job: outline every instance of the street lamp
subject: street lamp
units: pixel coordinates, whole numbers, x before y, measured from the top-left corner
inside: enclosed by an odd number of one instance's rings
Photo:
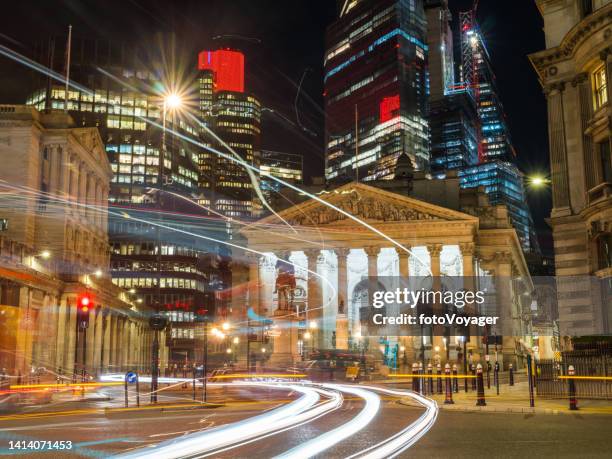
[[[39,254],[40,258],[47,259],[49,259],[51,256],[51,252],[48,250],[44,250]]]
[[[167,108],[171,109],[175,109],[179,108],[182,104],[182,100],[180,96],[175,93],[171,93],[166,96],[164,101]]]
[[[528,185],[529,185],[534,188],[542,188],[551,183],[550,179],[546,178],[545,176],[539,175],[532,175],[534,176],[530,176],[526,177]]]

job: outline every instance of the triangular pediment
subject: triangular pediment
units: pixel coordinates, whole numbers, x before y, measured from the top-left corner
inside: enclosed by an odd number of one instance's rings
[[[308,226],[314,226],[341,223],[345,221],[350,222],[351,218],[331,207],[331,205],[345,212],[368,222],[385,222],[450,221],[478,221],[476,217],[457,211],[387,191],[361,183],[352,182],[330,191],[325,191],[316,195],[318,199],[311,199],[277,213],[280,217],[293,225]],[[278,223],[278,217],[271,214],[258,222],[262,224]]]

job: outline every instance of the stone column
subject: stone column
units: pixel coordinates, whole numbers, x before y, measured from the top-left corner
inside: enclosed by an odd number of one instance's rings
[[[410,254],[402,249],[396,248],[396,251],[398,255],[399,263],[399,274],[401,278],[405,279],[409,277],[409,260]],[[404,245],[409,251],[411,246]]]
[[[335,250],[338,262],[338,312],[336,318],[336,349],[348,349],[348,321],[347,316],[349,304],[348,294],[347,269],[347,258],[350,252],[350,248],[340,248]]]
[[[60,369],[65,370],[67,358],[66,353],[66,340],[67,324],[69,317],[67,310],[67,306],[66,297],[61,297],[58,311],[57,324],[56,349],[57,354],[55,371]]]
[[[113,318],[113,348],[112,353],[113,367],[114,365],[113,371],[117,372],[121,370],[121,338],[122,320],[120,316],[116,315]]]
[[[106,233],[108,226],[108,201],[109,189],[107,186],[103,186],[102,192],[101,209],[101,228],[104,233]],[[108,253],[107,251],[105,259],[108,258]]]
[[[50,174],[49,183],[49,192],[53,194],[59,194],[60,190],[60,184],[59,177],[60,173],[61,159],[59,151],[59,147],[53,145],[49,147]]]
[[[376,277],[377,277],[378,273],[377,271],[378,267],[377,263],[378,261],[378,255],[381,248],[372,246],[373,247],[365,247],[364,250],[367,256],[368,264],[368,276],[371,280]]]
[[[512,287],[511,283],[512,275],[512,257],[510,252],[497,252],[494,259],[495,263],[495,278],[497,309],[497,313],[502,323],[502,330],[499,331],[503,336],[502,350],[503,368],[508,369],[508,364],[513,364],[514,368],[517,369],[517,365],[515,349],[516,338],[513,323],[513,316]]]
[[[76,158],[77,163],[75,165],[75,172],[76,176],[75,180],[76,182],[76,186],[74,196],[76,202],[83,202],[83,197],[85,184],[84,169],[81,162]]]
[[[547,95],[549,130],[550,155],[553,199],[553,216],[569,214],[570,211],[567,156],[565,134],[565,125],[563,101],[563,92],[565,88],[565,83],[557,83],[546,88]]]
[[[126,317],[123,322],[122,333],[121,345],[122,351],[122,367],[126,370],[129,363],[130,338],[129,334],[130,326],[130,320]]]
[[[69,315],[67,335],[67,345],[65,369],[65,374],[70,376],[75,369],[76,341],[77,325],[76,314],[77,316],[76,303],[76,298],[71,298],[67,304],[67,310]]]
[[[595,149],[590,135],[585,134],[585,130],[588,128],[593,112],[593,103],[590,78],[588,73],[584,72],[577,75],[572,82],[572,86],[578,86],[578,90],[580,113],[582,140],[582,144],[585,172],[585,187],[587,192],[596,185],[600,183],[599,173],[598,169]]]
[[[102,360],[102,371],[109,371],[109,366],[111,362],[110,358],[111,344],[111,318],[110,311],[106,310],[103,316],[103,329]]]
[[[307,303],[308,307],[306,315],[308,319],[307,322],[314,321],[318,324],[318,329],[314,330],[312,339],[313,347],[318,348],[322,346],[324,335],[323,331],[321,330],[323,313],[322,304],[320,280],[318,276],[314,274],[318,272],[317,270],[319,257],[321,253],[319,249],[306,249],[304,252],[307,258],[307,277]]]
[[[427,247],[430,257],[430,267],[432,275],[432,287],[433,291],[441,291],[441,286],[440,255],[443,248],[443,244],[429,244]],[[442,352],[443,346],[443,342],[442,338],[443,334],[443,326],[433,326],[432,331],[433,335],[432,346],[432,357],[434,354],[434,349],[436,346],[440,348],[440,352]],[[433,306],[433,311],[434,315],[442,315],[444,311],[442,303],[435,303]]]
[[[92,370],[94,374],[98,374],[100,371],[102,352],[103,325],[103,311],[100,306],[97,310],[95,327],[94,346],[93,359]]]
[[[313,273],[317,273],[318,260],[320,253],[320,249],[308,249],[303,251],[307,257],[307,265],[308,273],[307,288],[308,316],[310,320],[315,320],[322,317],[320,291],[320,279]]]
[[[96,318],[96,308],[92,307],[89,311],[89,325],[86,331],[86,348],[85,363],[85,367],[90,374],[94,374],[95,356],[95,337],[97,332],[96,329],[97,325]]]
[[[350,252],[350,248],[340,248],[335,250],[338,262],[338,314],[346,315],[348,308],[348,293],[347,274],[348,276],[347,267],[347,258]]]
[[[102,232],[106,232],[106,228],[103,227],[103,210],[105,207],[102,196],[102,186],[100,181],[96,179],[95,207],[96,205],[95,212],[95,220],[97,228]]]
[[[58,193],[64,197],[68,199],[69,190],[70,174],[71,174],[70,170],[69,161],[67,156],[66,149],[61,146],[57,148],[59,159],[59,186]]]

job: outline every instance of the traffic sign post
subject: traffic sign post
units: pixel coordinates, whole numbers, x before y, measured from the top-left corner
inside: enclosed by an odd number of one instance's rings
[[[136,399],[137,407],[141,406],[140,405],[139,396],[139,378],[137,372],[130,371],[126,373],[124,379],[124,389],[125,403],[125,407],[128,407],[128,384],[136,384]]]

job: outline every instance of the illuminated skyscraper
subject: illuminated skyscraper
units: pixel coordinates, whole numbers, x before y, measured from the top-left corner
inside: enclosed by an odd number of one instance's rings
[[[260,144],[261,133],[260,128],[261,109],[259,101],[244,90],[244,56],[241,52],[227,49],[220,50],[200,52],[198,61],[199,79],[200,116],[204,124],[220,138],[215,140],[205,129],[202,135],[210,146],[230,156],[234,156],[230,149],[243,161],[259,168]],[[258,216],[261,212],[261,202],[256,197],[247,169],[244,165],[205,150],[200,157],[200,166],[203,187],[210,183],[210,190],[205,191],[205,198],[216,211],[230,217],[249,218]]]
[[[453,35],[450,25],[452,20],[447,0],[426,0],[425,7],[427,18],[427,41],[429,48],[429,69],[430,91],[428,116],[431,139],[431,169],[435,174],[448,169],[454,169],[477,164],[478,124],[476,106],[472,93],[456,83]]]
[[[427,88],[427,64],[426,23],[422,0],[354,0],[339,3],[340,17],[327,30],[324,69],[326,136],[326,178],[331,181],[340,182],[357,179],[364,180],[393,179],[396,162],[401,153],[406,153],[417,169],[426,169],[429,163],[429,136],[426,116]]]
[[[516,230],[524,250],[540,252],[530,211],[527,204],[523,175],[515,163],[515,156],[489,57],[483,38],[480,33],[472,11],[460,13],[460,25],[458,47],[454,47],[451,27],[451,18],[447,0],[427,0],[425,4],[428,22],[430,96],[428,116],[431,135],[431,169],[436,177],[443,178],[447,170],[458,169],[461,188],[483,187],[491,203],[506,205],[512,224]],[[459,52],[455,61],[454,50]]]
[[[477,23],[474,10],[460,13],[460,32],[461,58],[460,81],[458,88],[467,90],[473,97],[477,106],[479,129],[479,162],[498,160],[513,162],[517,158],[513,147],[505,113],[500,99],[495,77],[486,45]]]

